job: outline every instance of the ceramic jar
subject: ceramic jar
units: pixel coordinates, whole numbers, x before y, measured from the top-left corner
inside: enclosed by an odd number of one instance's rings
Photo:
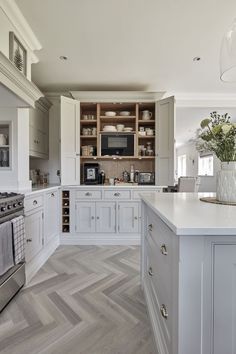
[[[236,161],[232,161],[230,162],[222,162],[221,165],[221,170],[218,172],[217,177],[217,181],[216,196],[217,200],[222,201],[220,202],[236,203]]]

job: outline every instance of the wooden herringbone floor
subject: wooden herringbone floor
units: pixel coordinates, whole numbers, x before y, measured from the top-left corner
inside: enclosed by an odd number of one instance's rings
[[[155,354],[150,326],[143,295],[139,283],[139,247],[111,246],[60,246],[26,288],[19,293],[16,297],[0,315],[0,354],[11,354],[126,354]]]

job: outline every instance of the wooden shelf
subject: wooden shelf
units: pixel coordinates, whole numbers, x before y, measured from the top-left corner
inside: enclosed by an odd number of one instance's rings
[[[138,135],[138,138],[141,139],[154,139],[155,137],[155,135],[147,136],[149,135],[143,136]]]
[[[154,156],[81,156],[81,159],[86,159],[103,160],[122,160],[129,159],[133,160],[148,159],[153,159],[156,157]]]
[[[142,124],[140,123],[145,124],[155,124],[155,120],[138,120],[138,123]]]
[[[92,139],[97,139],[97,135],[81,135],[80,138],[83,139],[89,139],[94,138]]]
[[[81,125],[82,124],[86,124],[84,125],[88,124],[92,124],[96,125],[97,124],[97,120],[80,120]]]
[[[9,148],[11,146],[7,145],[0,145],[0,149],[3,148]]]

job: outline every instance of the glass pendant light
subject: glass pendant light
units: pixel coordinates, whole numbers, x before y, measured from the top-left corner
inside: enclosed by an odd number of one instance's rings
[[[229,82],[236,82],[236,19],[235,19],[229,29],[224,36],[221,47],[220,60],[220,77],[222,81]]]

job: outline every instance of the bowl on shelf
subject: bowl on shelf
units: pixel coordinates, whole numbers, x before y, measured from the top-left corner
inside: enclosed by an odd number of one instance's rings
[[[112,111],[107,111],[106,113],[105,111],[105,116],[110,117],[115,117],[116,116],[116,112]]]
[[[123,131],[126,132],[132,132],[133,130],[133,128],[131,127],[124,127]]]
[[[116,127],[118,132],[122,132],[123,131],[125,127],[124,124],[118,124]]]
[[[120,114],[120,116],[129,116],[130,114],[130,112],[128,111],[121,111]]]
[[[115,126],[107,125],[103,127],[103,131],[106,132],[116,132],[117,130]]]

